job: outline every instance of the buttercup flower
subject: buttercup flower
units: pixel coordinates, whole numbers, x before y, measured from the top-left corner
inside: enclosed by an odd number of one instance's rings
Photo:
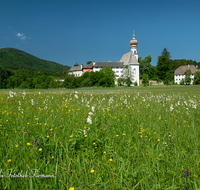
[[[94,169],[93,169],[89,172],[94,173]]]

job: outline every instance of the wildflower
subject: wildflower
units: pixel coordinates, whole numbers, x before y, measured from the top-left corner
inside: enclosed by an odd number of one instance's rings
[[[46,137],[49,138],[49,136]]]
[[[170,109],[170,111],[173,111],[174,107],[173,109],[173,104],[171,104]]]
[[[31,132],[28,132],[27,136],[30,137]]]
[[[94,145],[97,143],[93,142],[93,146]]]
[[[27,145],[31,145],[28,141]]]
[[[87,137],[87,135],[84,136]]]
[[[124,136],[127,134],[123,133],[123,137]]]
[[[75,190],[75,188],[74,187],[70,187],[69,190]]]
[[[116,137],[120,136],[118,135],[117,133]]]
[[[34,145],[38,145],[37,140],[37,139],[36,137],[34,141],[33,139]]]
[[[109,129],[110,127],[110,122],[108,125]]]
[[[72,135],[69,137],[72,138],[74,136]]]
[[[75,98],[78,99],[78,95],[76,94],[75,93]]]
[[[11,162],[11,159],[8,159],[7,162]]]
[[[108,160],[111,162],[114,160],[111,158]]]
[[[94,169],[93,169],[89,172],[94,173]]]
[[[160,140],[161,139],[156,140],[159,142]]]
[[[92,120],[90,116],[90,114],[87,119],[87,123],[92,124]]]
[[[168,136],[171,137],[171,135]]]
[[[190,171],[188,169],[184,171],[184,174],[183,174],[187,181]]]
[[[42,151],[42,148],[39,148],[39,151]]]
[[[102,152],[105,154],[106,154],[106,151]]]
[[[16,149],[18,146],[19,145],[15,145]]]

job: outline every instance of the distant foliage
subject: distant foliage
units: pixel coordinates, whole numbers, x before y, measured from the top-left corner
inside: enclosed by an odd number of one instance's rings
[[[14,70],[28,70],[40,72],[53,72],[51,73],[61,72],[70,68],[69,66],[66,66],[50,61],[43,60],[29,54],[23,51],[13,48],[3,48],[1,49],[0,50],[0,68]]]
[[[71,75],[69,74],[65,79],[63,85],[63,87],[69,88],[86,87],[95,86],[110,87],[114,87],[115,85],[115,80],[114,71],[112,71],[111,67],[105,67],[99,71],[95,72],[85,72],[82,76],[78,77],[73,76],[75,75]]]
[[[194,84],[200,84],[200,71],[198,72],[196,72],[194,76]]]
[[[13,70],[1,69],[0,67],[0,89],[10,89],[14,88],[31,89],[36,89],[57,88],[62,87],[62,83],[59,80],[65,75],[66,77],[67,73],[65,72],[54,73],[44,72],[40,72],[20,70],[12,71]]]
[[[149,55],[143,59],[140,57],[139,56],[138,61],[140,65],[140,79],[142,79],[143,74],[147,74],[148,78],[151,80],[163,81],[164,84],[169,85],[174,84],[174,73],[177,68],[181,66],[188,65],[194,65],[200,67],[200,62],[197,63],[196,61],[183,59],[178,60],[174,59],[176,60],[171,59],[172,56],[171,55],[167,48],[164,48],[160,56],[158,56],[157,66],[152,66],[151,63],[151,56]],[[198,79],[196,79],[196,83],[194,79],[194,84],[199,84],[198,81]]]

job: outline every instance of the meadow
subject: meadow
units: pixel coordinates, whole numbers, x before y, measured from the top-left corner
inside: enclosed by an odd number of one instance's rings
[[[78,190],[131,189],[200,189],[200,86],[177,87],[148,87],[79,89],[75,90],[5,90],[0,90],[0,138],[1,142],[0,151],[0,189],[63,189]]]

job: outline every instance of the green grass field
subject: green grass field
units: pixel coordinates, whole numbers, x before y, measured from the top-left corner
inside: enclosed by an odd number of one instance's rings
[[[200,189],[200,86],[186,86],[158,87],[153,86],[149,87],[138,87],[98,88],[71,90],[0,90],[0,136],[1,140],[0,153],[0,189],[50,189],[54,190],[61,189],[79,190],[98,189],[131,189]]]

